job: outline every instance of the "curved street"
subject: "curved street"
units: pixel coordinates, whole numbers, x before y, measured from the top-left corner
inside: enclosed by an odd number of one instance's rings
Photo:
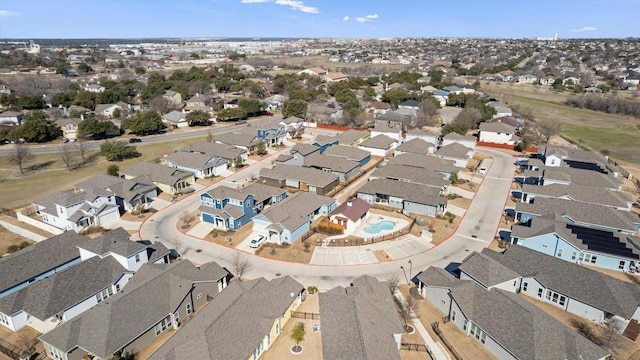
[[[160,241],[169,248],[183,250],[183,257],[199,264],[214,261],[231,270],[231,260],[236,253],[247,259],[251,267],[244,277],[253,278],[262,276],[269,279],[282,275],[289,275],[306,286],[315,285],[321,290],[327,290],[338,285],[346,286],[356,277],[366,274],[384,279],[394,274],[404,281],[404,275],[400,266],[404,266],[407,275],[412,277],[429,266],[445,267],[452,262],[459,262],[472,251],[479,251],[489,244],[497,232],[506,200],[510,195],[511,183],[515,170],[514,157],[498,151],[483,148],[482,152],[491,155],[494,160],[460,224],[452,236],[438,246],[402,259],[372,264],[340,266],[307,265],[267,259],[222,246],[183,234],[176,227],[181,216],[187,212],[195,211],[199,206],[199,195],[212,187],[204,188],[154,214],[141,225],[139,231],[140,238],[155,241]],[[212,186],[235,181],[243,182],[258,172],[260,168],[269,166],[279,153],[276,153]]]

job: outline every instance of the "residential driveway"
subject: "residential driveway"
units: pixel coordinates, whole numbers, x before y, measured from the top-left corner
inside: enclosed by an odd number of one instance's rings
[[[119,227],[121,227],[125,229],[126,230],[137,230],[140,228],[141,222],[123,220],[121,218],[103,225],[102,226],[107,229],[115,229]]]
[[[475,193],[471,191],[459,188],[459,187],[454,186],[450,186],[449,189],[449,193],[455,194],[468,199],[472,199],[474,197]]]
[[[466,210],[457,206],[449,204],[447,206],[447,211],[450,212],[455,215],[458,216],[463,217],[466,212]]]
[[[250,247],[250,243],[252,239],[260,235],[265,235],[264,233],[256,232],[251,232],[243,241],[236,246],[236,249],[239,250],[253,254],[253,252],[254,254],[256,249]]]
[[[210,223],[202,221],[192,227],[188,232],[187,230],[187,235],[188,235],[203,239],[214,229],[214,225]]]
[[[150,207],[157,210],[161,210],[172,204],[170,201],[168,201],[158,198],[156,198],[150,203]]]

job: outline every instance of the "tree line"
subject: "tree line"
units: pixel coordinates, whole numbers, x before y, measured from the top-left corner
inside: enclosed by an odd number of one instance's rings
[[[629,100],[613,96],[609,96],[605,98],[595,95],[585,95],[570,97],[565,101],[565,104],[573,107],[592,110],[606,113],[640,117],[640,102],[636,100]]]

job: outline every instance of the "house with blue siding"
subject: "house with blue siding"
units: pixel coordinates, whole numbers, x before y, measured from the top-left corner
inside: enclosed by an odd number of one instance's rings
[[[617,231],[635,236],[640,228],[640,216],[632,212],[617,210],[613,208],[605,206],[575,201],[551,198],[539,198],[533,203],[529,203],[517,202],[515,209],[515,219],[523,223],[529,222],[532,218],[548,214],[558,213],[569,222],[579,225],[610,231]]]
[[[326,216],[336,208],[336,204],[333,198],[322,196],[307,192],[297,192],[292,196],[276,204],[253,218],[253,231],[265,235],[269,241],[277,242],[278,244],[285,243],[291,244],[303,235],[310,230],[311,223],[319,216]]]
[[[214,224],[216,228],[236,230],[250,222],[251,218],[260,212],[267,206],[277,203],[285,199],[287,195],[285,190],[279,188],[257,183],[254,183],[244,188],[238,189],[225,186],[216,187],[200,196],[201,204],[199,209],[201,221]]]
[[[611,270],[635,273],[640,271],[640,237],[622,233],[617,231],[596,229],[567,222],[564,218],[556,214],[549,214],[531,219],[528,225],[513,225],[511,235],[511,243],[519,245],[560,259],[578,264],[585,264]]]
[[[320,154],[320,148],[316,146],[308,144],[302,143],[296,143],[291,149],[289,155],[285,154],[281,155],[276,159],[276,163],[279,164],[303,166],[308,159],[310,157],[315,154]]]
[[[330,147],[339,143],[339,138],[337,137],[325,135],[319,135],[313,140],[312,145],[316,146],[320,148],[320,153],[324,153],[325,150]]]
[[[229,163],[224,159],[199,153],[192,153],[179,151],[169,155],[163,159],[166,165],[170,167],[186,171],[193,173],[196,178],[203,178],[215,176],[220,176],[228,169]]]

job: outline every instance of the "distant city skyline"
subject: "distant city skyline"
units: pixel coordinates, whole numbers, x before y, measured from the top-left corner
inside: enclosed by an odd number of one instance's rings
[[[640,36],[640,0],[586,0],[582,1],[548,0],[515,1],[499,0],[452,0],[442,1],[420,0],[371,1],[357,0],[81,0],[3,0],[0,4],[0,38],[83,38],[246,37],[327,38],[458,37],[517,38],[553,37],[556,32],[560,39],[577,38],[620,38]]]

